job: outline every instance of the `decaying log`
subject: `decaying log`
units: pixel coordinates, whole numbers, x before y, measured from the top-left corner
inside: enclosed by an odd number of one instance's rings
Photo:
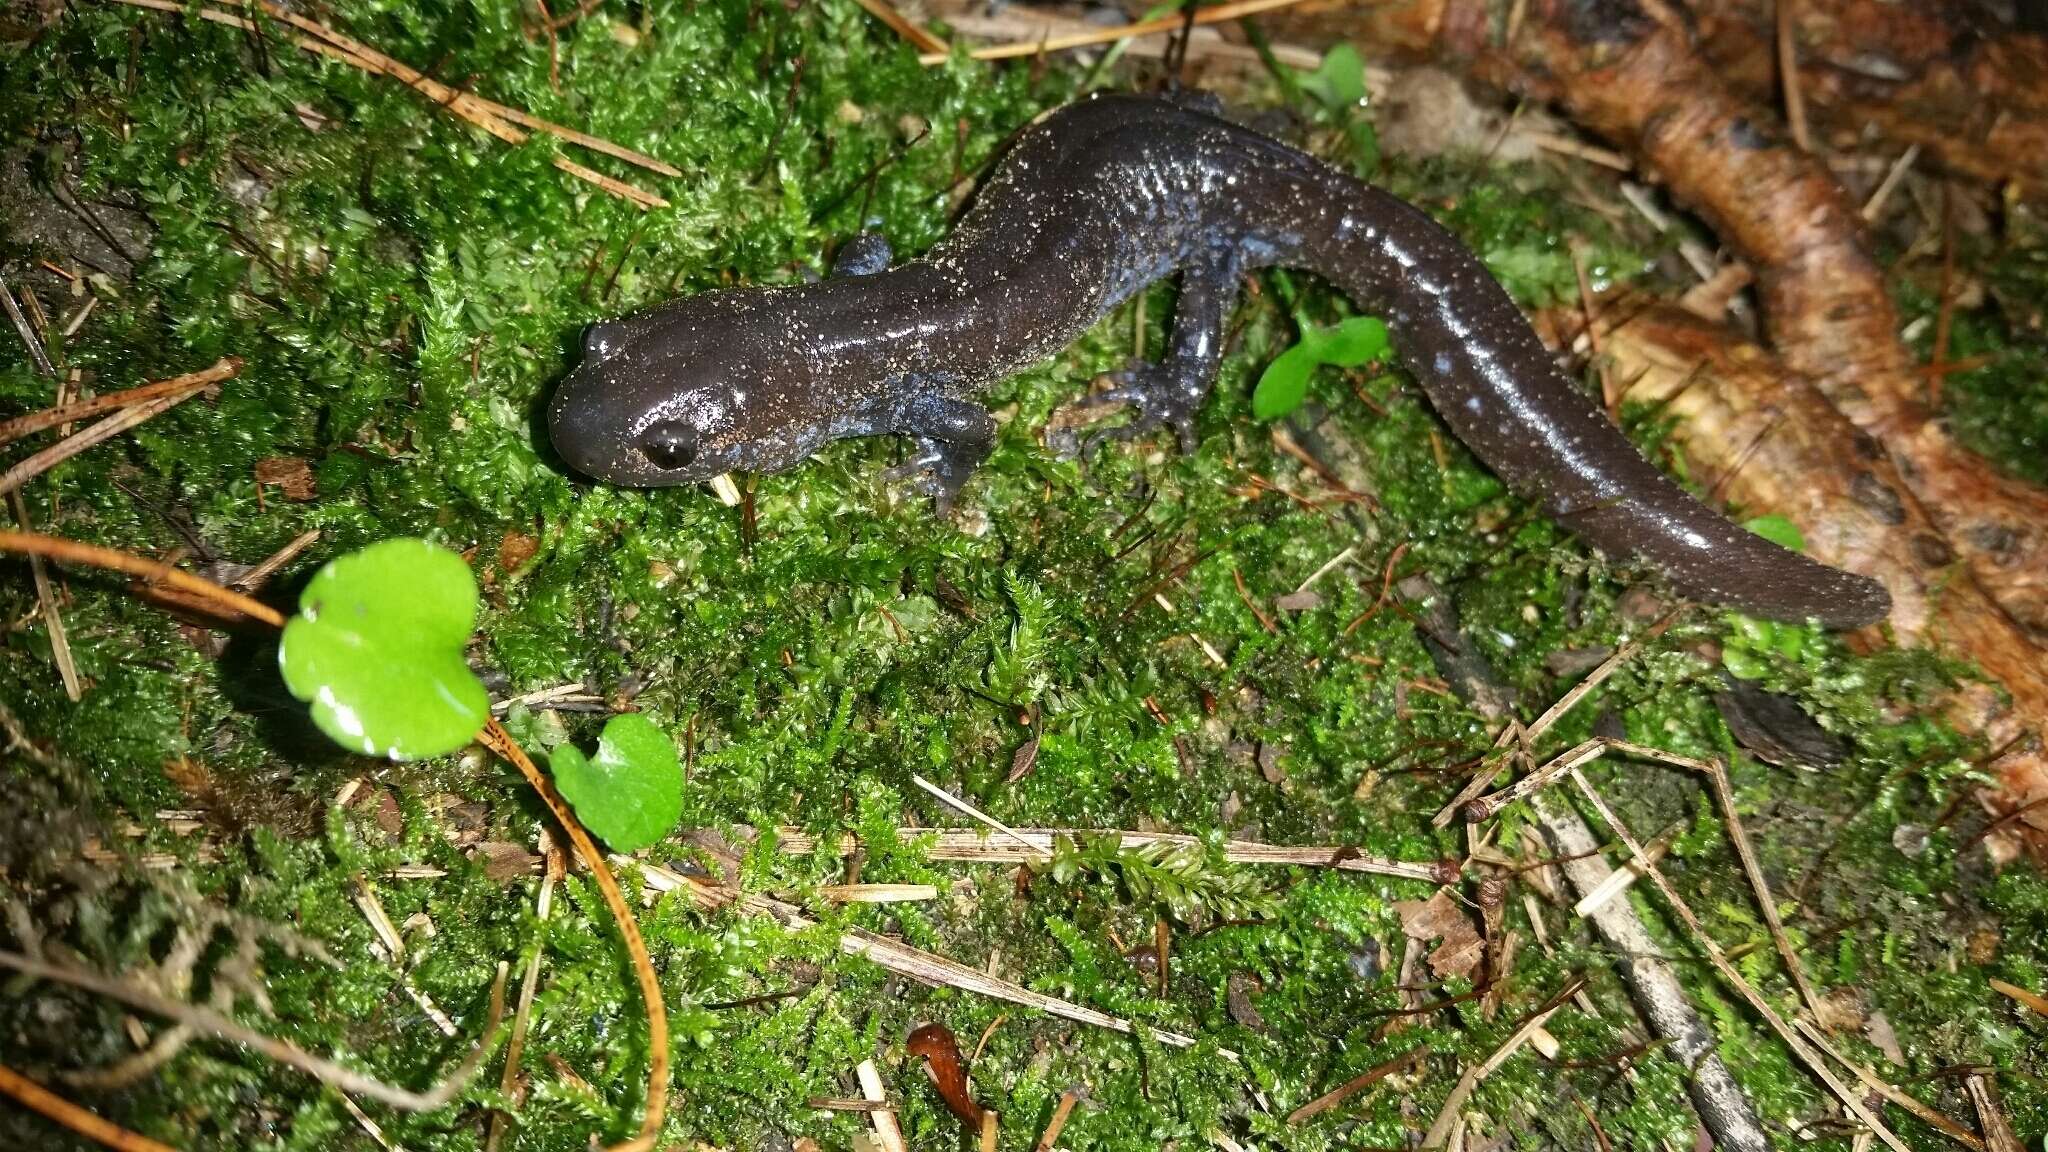
[[[2028,196],[2048,195],[2048,38],[1990,24],[1973,6],[1938,0],[1796,0],[1792,16],[1801,91],[1809,118],[1838,149],[1857,150],[1875,136],[1895,151],[1917,144],[1935,167],[1960,176],[1997,183],[2017,182]],[[1697,26],[1701,52],[1716,73],[1747,100],[1766,105],[1777,102],[1779,89],[1775,58],[1776,10],[1771,0],[1691,0],[1686,9]]]
[[[1779,138],[1770,120],[1726,88],[1696,52],[1684,26],[1661,22],[1633,0],[1535,0],[1513,52],[1583,125],[1631,150],[1758,272],[1758,284],[1773,344],[1788,366],[1810,379],[1845,416],[1884,447],[1940,527],[1931,535],[1968,562],[1986,592],[2028,630],[2048,636],[2048,492],[2006,476],[1958,445],[1924,405],[1925,381],[1903,343],[1881,270],[1862,244],[1859,213],[1821,162]]]
[[[1626,401],[1659,404],[1678,421],[1677,439],[1694,478],[1745,509],[1780,513],[1799,525],[1815,558],[1881,579],[1894,599],[1890,625],[1900,645],[1934,647],[1973,662],[2005,691],[1984,683],[1963,684],[1948,703],[1948,718],[1964,732],[1982,733],[1989,747],[2004,752],[1991,766],[2003,785],[1987,802],[2004,814],[2048,798],[2048,761],[2041,735],[2048,732],[2048,662],[2039,646],[1990,599],[1968,570],[1952,562],[1932,522],[1884,452],[1845,419],[1811,383],[1783,367],[1770,353],[1674,306],[1630,301],[1603,306],[1601,347],[1613,379],[1631,381]],[[2037,854],[2048,854],[2048,804],[2027,810],[2003,826]]]

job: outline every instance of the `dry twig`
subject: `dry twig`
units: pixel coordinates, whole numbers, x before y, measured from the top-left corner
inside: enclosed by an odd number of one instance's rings
[[[1571,778],[1602,818],[1626,846],[1726,982],[1737,991],[1793,1051],[1863,1124],[1896,1152],[1909,1152],[1905,1145],[1859,1097],[1831,1071],[1826,1062],[1738,971],[1682,898],[1654,864],[1649,862],[1645,850],[1582,773],[1574,771]]]

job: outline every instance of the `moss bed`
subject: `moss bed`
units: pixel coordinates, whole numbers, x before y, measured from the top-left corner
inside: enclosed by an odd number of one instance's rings
[[[1385,575],[1431,579],[1514,713],[1531,719],[1584,673],[1583,654],[1643,633],[1650,585],[1598,562],[1475,466],[1400,374],[1323,374],[1285,432],[1371,500],[1306,504],[1319,482],[1250,415],[1250,380],[1293,335],[1289,298],[1322,323],[1343,312],[1317,285],[1270,276],[1238,314],[1234,350],[1191,457],[1159,441],[1061,460],[1037,433],[1098,374],[1163,341],[1167,287],[1000,388],[1001,442],[951,524],[877,480],[902,449],[886,439],[840,443],[797,471],[750,481],[751,516],[698,490],[623,492],[576,482],[549,452],[539,415],[584,323],[691,290],[810,276],[865,222],[914,255],[944,234],[961,187],[1012,130],[1091,85],[1147,83],[1143,69],[955,62],[929,69],[850,0],[612,3],[562,31],[556,91],[546,42],[517,4],[347,0],[324,18],[450,82],[659,156],[685,175],[652,183],[673,206],[646,214],[556,170],[549,139],[505,147],[393,82],[237,29],[86,1],[0,55],[0,124],[16,218],[60,219],[45,198],[83,200],[135,260],[86,270],[102,302],[55,356],[107,391],[241,356],[241,376],[30,485],[27,510],[42,530],[133,551],[249,565],[313,528],[322,535],[265,593],[279,604],[325,559],[390,535],[423,535],[469,555],[486,591],[474,662],[500,698],[567,683],[647,713],[688,748],[684,827],[859,835],[861,881],[937,884],[936,902],[832,909],[813,897],[852,861],[747,849],[738,881],[821,910],[809,932],[660,899],[642,917],[673,1020],[676,1084],[663,1148],[854,1148],[867,1119],[806,1104],[854,1094],[854,1066],[879,1062],[912,1149],[968,1146],[902,1044],[923,1021],[987,1043],[972,1072],[1007,1149],[1031,1148],[1065,1089],[1086,1085],[1061,1147],[1130,1148],[1407,1148],[1459,1079],[1577,972],[1598,1010],[1553,1016],[1555,1059],[1524,1050],[1478,1086],[1467,1142],[1504,1135],[1515,1148],[1692,1148],[1696,1126],[1677,1063],[1646,1039],[1604,947],[1562,907],[1509,898],[1503,926],[1522,941],[1500,994],[1400,1020],[1401,902],[1430,896],[1421,882],[1201,861],[1180,877],[1166,995],[1134,956],[1167,906],[1137,865],[1018,876],[1016,867],[939,863],[898,826],[962,823],[910,782],[920,773],[1013,826],[1165,829],[1429,860],[1466,853],[1466,832],[1429,826],[1496,725],[1446,688],[1413,610],[1377,610]],[[514,773],[480,753],[392,767],[328,747],[278,683],[272,639],[195,629],[83,569],[60,575],[84,701],[64,697],[25,565],[6,564],[0,698],[42,754],[8,753],[0,802],[0,861],[22,917],[85,963],[120,972],[160,964],[196,905],[221,908],[322,941],[336,967],[260,946],[268,1013],[242,997],[241,1020],[399,1084],[424,1087],[468,1044],[498,963],[544,957],[510,1149],[578,1149],[635,1131],[649,1043],[626,960],[588,877],[571,874],[543,926],[530,870],[476,845],[535,847],[544,813]],[[1545,748],[1612,731],[1686,755],[1724,757],[1810,975],[1849,1020],[1839,1043],[1954,1117],[1972,1118],[1957,1068],[1990,1068],[2026,1148],[2048,1134],[2048,1023],[1987,983],[2048,989],[2048,881],[2025,865],[1994,870],[1977,840],[1980,742],[1922,715],[1958,669],[1794,629],[1761,650],[1722,615],[1693,611],[1563,721]],[[1577,296],[1567,237],[1579,237],[1596,277],[1659,283],[1660,240],[1585,207],[1558,166],[1369,158],[1360,132],[1267,76],[1250,90],[1297,137],[1426,205],[1470,240],[1527,306]],[[199,1041],[127,1088],[63,1090],[133,1129],[190,1150],[374,1148],[337,1093],[232,1046]],[[2039,251],[1965,254],[1999,292],[1958,318],[1952,403],[1978,444],[2037,478],[2048,431]],[[1664,768],[1601,762],[1591,774],[1641,833],[1676,827],[1665,869],[1752,980],[1787,1008],[1793,993],[1700,782]],[[1776,1140],[1858,1148],[1835,1103],[1678,935],[1666,949]],[[895,978],[835,947],[843,927],[859,924],[1080,1004],[1201,1039],[1184,1052]],[[0,1062],[41,1078],[134,1053],[122,1008],[13,981],[0,993]],[[1731,639],[1753,684],[1795,697],[1843,749],[1824,770],[1767,765],[1740,749],[1715,704]],[[480,1149],[499,1082],[497,1058],[454,1107],[417,1116],[369,1108],[392,1144],[420,1152]],[[1415,1049],[1419,1065],[1303,1124],[1285,1115],[1347,1078]],[[599,714],[514,708],[507,722],[532,747],[594,737]],[[44,408],[52,392],[11,337],[0,339],[0,405]],[[381,956],[357,897],[366,883],[409,941],[402,965]],[[2,1102],[0,1128],[19,1147],[72,1148],[71,1137]],[[17,276],[63,317],[84,299],[29,259]],[[49,230],[0,237],[5,257],[56,256]],[[1890,1065],[1863,1024],[1881,1012],[1906,1063]],[[680,837],[642,855],[663,866],[705,858]],[[1511,807],[1492,842],[1532,860]],[[469,1026],[445,1037],[403,984]],[[1910,1146],[1954,1145],[1892,1108]],[[1295,611],[1272,606],[1347,549]],[[1432,1001],[1470,990],[1465,975],[1423,990]],[[1931,315],[1930,294],[1902,284],[1907,310]]]

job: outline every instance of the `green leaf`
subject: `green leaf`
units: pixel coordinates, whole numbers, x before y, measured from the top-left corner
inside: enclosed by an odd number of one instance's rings
[[[1375,361],[1386,355],[1390,348],[1387,329],[1384,323],[1376,317],[1354,315],[1332,327],[1318,330],[1318,359],[1322,363],[1349,368]]]
[[[1313,369],[1322,364],[1351,368],[1385,357],[1390,347],[1385,323],[1374,317],[1353,316],[1333,326],[1321,327],[1298,321],[1300,336],[1298,342],[1275,358],[1262,373],[1253,393],[1253,408],[1256,419],[1270,421],[1294,411],[1304,401]]]
[[[1299,407],[1305,397],[1311,372],[1317,363],[1312,347],[1305,341],[1285,350],[1264,369],[1256,385],[1253,396],[1253,408],[1256,419],[1268,421],[1284,416]]]
[[[1797,526],[1783,516],[1766,514],[1744,522],[1744,528],[1785,548],[1795,551],[1804,550],[1804,537]]]
[[[602,730],[595,757],[587,758],[572,745],[560,745],[550,756],[550,768],[558,788],[587,828],[619,852],[631,852],[660,840],[672,830],[682,814],[682,772],[673,740],[642,713],[626,713],[611,718]]]
[[[1363,102],[1367,96],[1362,59],[1356,48],[1348,43],[1340,43],[1327,51],[1316,69],[1300,77],[1300,87],[1328,107],[1338,108],[1355,106]]]
[[[464,659],[464,650],[475,625],[479,602],[474,575],[458,555],[423,540],[399,537],[332,560],[315,575],[301,594],[299,614],[286,623],[279,649],[279,667],[292,695],[310,704],[316,726],[349,750],[403,761],[443,755],[467,745],[488,718],[488,695]]]

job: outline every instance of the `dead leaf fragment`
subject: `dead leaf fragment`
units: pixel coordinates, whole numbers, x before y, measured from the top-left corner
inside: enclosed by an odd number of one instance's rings
[[[271,457],[257,461],[254,467],[254,477],[259,485],[278,487],[285,499],[301,502],[316,499],[317,491],[310,462],[301,457]]]
[[[509,574],[518,571],[538,552],[540,543],[537,538],[514,530],[506,532],[502,538],[497,551],[497,566],[501,572]]]
[[[905,1044],[908,1055],[925,1058],[927,1071],[946,1106],[966,1125],[970,1133],[979,1133],[984,1109],[972,1098],[967,1085],[967,1077],[956,1039],[949,1029],[939,1024],[926,1024],[913,1031]]]
[[[1401,919],[1404,934],[1417,942],[1442,941],[1430,954],[1428,960],[1432,972],[1440,979],[1471,975],[1483,954],[1483,940],[1471,917],[1451,895],[1448,889],[1442,889],[1427,901],[1406,901],[1396,903],[1395,908]]]

